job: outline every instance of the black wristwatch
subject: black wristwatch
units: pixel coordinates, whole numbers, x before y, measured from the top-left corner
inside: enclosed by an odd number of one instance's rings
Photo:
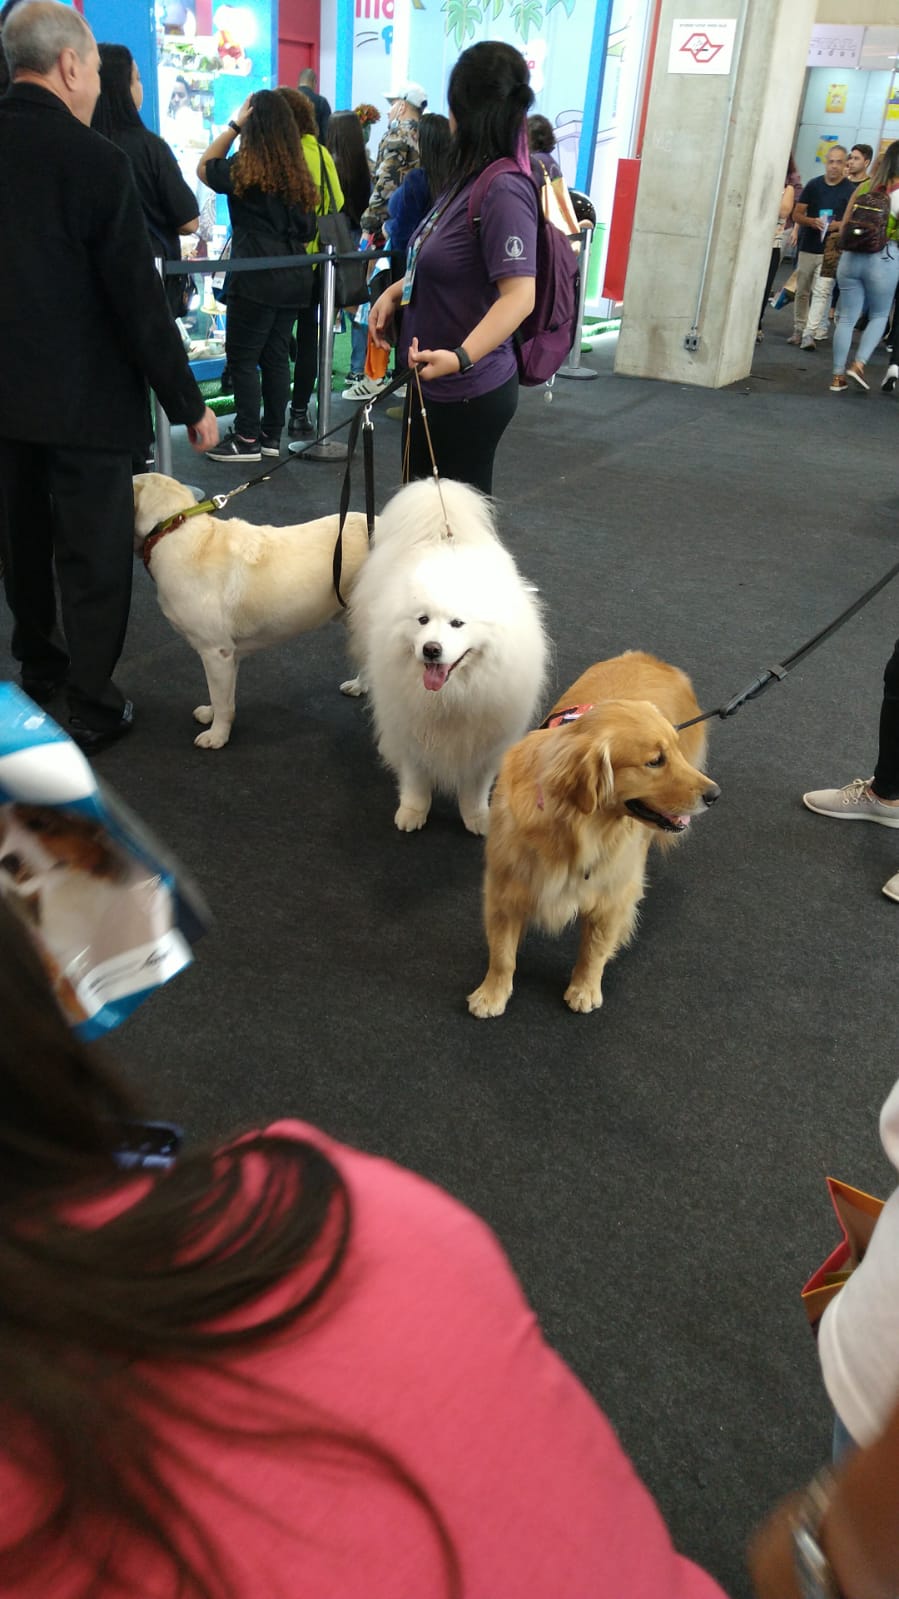
[[[822,1522],[832,1499],[835,1478],[831,1469],[825,1466],[812,1480],[804,1492],[795,1511],[792,1531],[794,1564],[802,1599],[844,1599],[830,1562],[818,1541]]]
[[[472,367],[473,363],[468,353],[462,344],[453,350],[458,360],[460,373],[464,373]]]
[[[240,126],[233,120],[229,118],[228,125],[236,134],[240,135],[242,130]]]

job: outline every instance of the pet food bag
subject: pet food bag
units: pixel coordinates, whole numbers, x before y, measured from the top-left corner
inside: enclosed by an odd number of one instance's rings
[[[41,955],[64,1014],[81,1037],[92,1040],[117,1026],[150,994],[191,963],[191,944],[210,923],[203,897],[160,843],[107,787],[99,783],[83,754],[58,725],[14,684],[0,682],[0,893],[31,935]]]

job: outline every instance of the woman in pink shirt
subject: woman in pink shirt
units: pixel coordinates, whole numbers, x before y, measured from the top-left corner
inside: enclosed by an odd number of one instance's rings
[[[473,1214],[412,1173],[341,1146],[305,1124],[287,1121],[216,1151],[193,1150],[162,1174],[121,1171],[115,1156],[122,1121],[135,1115],[129,1092],[68,1033],[24,933],[0,902],[0,1490],[0,1593],[13,1599],[332,1599],[722,1599],[715,1582],[675,1552],[658,1511],[593,1401],[549,1347],[494,1236]]]

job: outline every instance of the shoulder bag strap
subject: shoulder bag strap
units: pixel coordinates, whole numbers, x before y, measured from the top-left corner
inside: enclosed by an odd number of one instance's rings
[[[327,188],[329,203],[328,210],[333,213],[337,210],[333,191],[325,161],[325,150],[319,141],[318,146],[320,157],[320,194],[323,202],[324,196],[324,187]],[[324,207],[321,214],[325,214]]]

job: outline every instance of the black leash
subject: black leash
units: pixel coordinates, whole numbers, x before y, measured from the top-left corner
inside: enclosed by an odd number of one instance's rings
[[[675,730],[679,731],[717,716],[722,719],[732,717],[747,701],[757,698],[774,682],[783,681],[790,671],[845,624],[899,573],[899,561],[891,569],[837,617],[778,665],[767,668],[747,687],[721,706],[677,725]]]
[[[291,449],[286,457],[275,466],[226,492],[209,498],[217,511],[221,511],[232,498],[274,477],[276,473],[328,438],[348,427],[347,458],[339,504],[339,521],[332,566],[335,591],[341,607],[347,607],[340,589],[340,580],[342,572],[343,534],[349,508],[352,463],[361,428],[363,435],[363,465],[366,515],[369,545],[372,541],[375,518],[373,427],[371,420],[371,408],[391,395],[413,375],[410,368],[396,374],[389,384],[384,385],[371,400],[359,404],[353,416],[336,424],[324,434],[296,449]]]

